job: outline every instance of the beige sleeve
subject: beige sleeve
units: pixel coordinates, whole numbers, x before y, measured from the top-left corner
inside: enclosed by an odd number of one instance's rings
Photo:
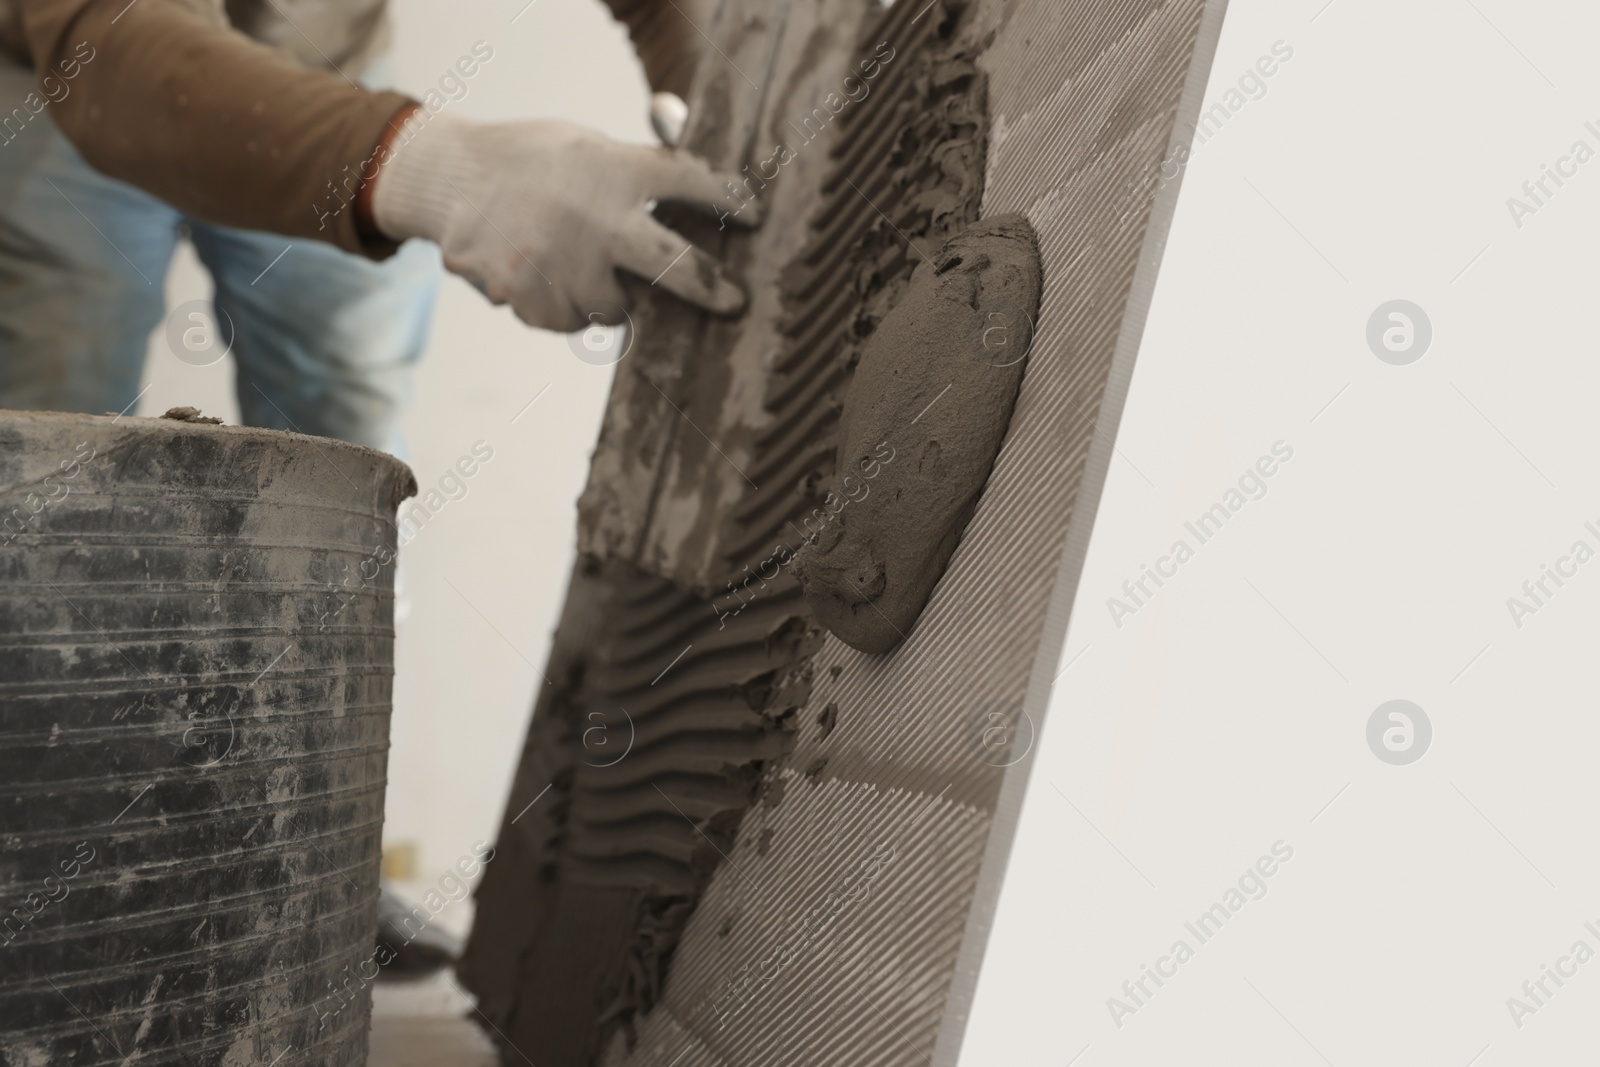
[[[214,0],[16,0],[37,78],[65,80],[71,90],[49,109],[56,123],[92,166],[108,175],[133,184],[191,215],[218,224],[326,240],[346,250],[380,258],[395,250],[392,242],[365,240],[357,230],[353,200],[362,180],[377,173],[372,151],[391,119],[410,100],[398,93],[367,91],[336,73],[309,69],[230,28]]]

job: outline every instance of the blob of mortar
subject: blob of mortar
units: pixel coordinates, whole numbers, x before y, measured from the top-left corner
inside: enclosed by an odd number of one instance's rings
[[[833,486],[824,505],[830,518],[795,555],[795,572],[817,620],[848,646],[869,653],[889,652],[910,633],[946,568],[975,509],[1009,425],[1033,337],[1042,289],[1042,270],[1037,236],[1024,216],[1011,213],[983,220],[953,237],[914,273],[906,292],[866,342],[845,403]]]

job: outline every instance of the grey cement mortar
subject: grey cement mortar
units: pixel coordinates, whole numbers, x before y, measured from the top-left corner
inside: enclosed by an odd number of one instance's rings
[[[833,488],[823,502],[832,518],[798,553],[793,566],[817,619],[846,644],[864,652],[887,653],[911,632],[970,519],[1008,427],[1032,337],[1042,285],[1037,238],[1025,217],[1014,214],[988,219],[952,238],[914,273],[907,291],[866,343],[846,403]]]

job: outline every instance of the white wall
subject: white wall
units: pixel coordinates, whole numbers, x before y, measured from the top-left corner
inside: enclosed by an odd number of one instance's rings
[[[1580,138],[1600,152],[1600,77],[1588,52],[1600,25],[1592,5],[1550,0],[1232,0],[1206,100],[1214,101],[1281,38],[1295,55],[1196,155],[1187,175],[1091,548],[1064,656],[1036,760],[962,1059],[977,1064],[1549,1064],[1590,1055],[1600,999],[1600,960],[1588,962],[1518,1028],[1505,1002],[1581,939],[1599,953],[1600,855],[1595,850],[1596,612],[1600,610],[1600,562],[1590,562],[1518,629],[1506,601],[1579,539],[1600,551],[1600,482],[1592,441],[1600,379],[1591,318],[1600,275],[1592,249],[1600,212],[1600,162],[1589,163],[1518,229],[1505,201]],[[1184,529],[1280,439],[1295,451],[1253,500],[1119,628],[1106,601],[1187,533]],[[1364,339],[1370,313],[1396,297],[1420,304],[1434,324],[1432,347],[1409,367],[1381,363]],[[1369,750],[1365,726],[1379,704],[1399,697],[1424,708],[1435,735],[1419,762],[1394,767]],[[1281,839],[1294,855],[1206,944],[1185,929]],[[1195,956],[1136,1003],[1121,988],[1182,938]],[[1114,1023],[1109,997],[1138,1008]]]
[[[407,426],[409,459],[421,486],[431,485],[479,440],[493,448],[495,457],[468,482],[470,491],[423,527],[401,557],[411,613],[399,626],[395,708],[385,843],[415,845],[417,882],[434,882],[481,837],[493,839],[521,744],[573,555],[576,499],[583,484],[612,372],[577,360],[563,336],[528,329],[459,280],[448,278]],[[480,39],[496,51],[453,112],[487,121],[552,116],[592,126],[622,140],[652,141],[647,120],[648,92],[623,28],[597,0],[460,0],[448,4],[396,0],[398,87],[419,96]],[[199,369],[175,359],[158,334],[153,339],[139,414],[155,415],[176,404],[191,404],[237,423],[230,361]],[[167,281],[170,304],[209,295],[209,281],[186,250]],[[462,928],[466,905],[438,919],[442,926]]]

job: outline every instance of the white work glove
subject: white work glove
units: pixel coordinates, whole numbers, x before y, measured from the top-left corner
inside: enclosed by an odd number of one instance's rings
[[[446,268],[470,281],[496,304],[509,303],[519,318],[533,326],[569,332],[600,322],[620,323],[627,298],[615,272],[621,268],[715,314],[735,314],[746,305],[743,290],[726,277],[718,261],[649,215],[651,201],[682,201],[704,206],[717,215],[737,209],[726,183],[701,160],[672,150],[621,144],[591,130],[553,120],[484,124],[419,110],[407,120],[379,171],[372,192],[373,222],[391,240],[424,237],[441,245]]]

